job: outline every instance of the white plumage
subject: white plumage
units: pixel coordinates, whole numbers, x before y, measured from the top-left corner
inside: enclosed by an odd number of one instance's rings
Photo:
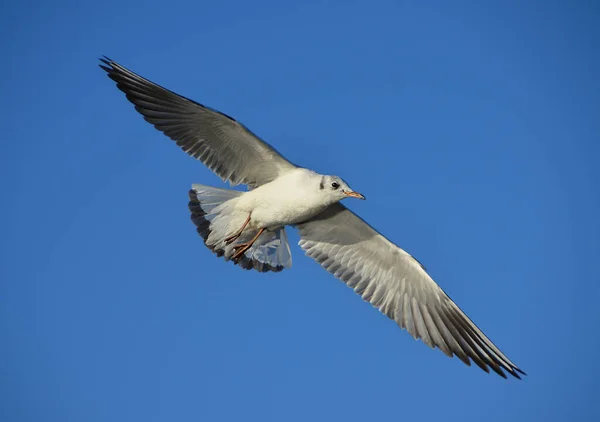
[[[102,59],[103,68],[146,120],[172,139],[187,153],[200,160],[224,180],[234,184],[247,184],[251,190],[244,192],[194,185],[189,193],[191,217],[207,247],[217,254],[244,268],[262,271],[280,271],[291,266],[291,257],[285,227],[294,226],[299,229],[301,248],[325,269],[343,281],[365,300],[369,302],[416,338],[452,357],[456,355],[469,366],[472,360],[487,373],[491,369],[505,378],[504,370],[518,378],[523,372],[503,354],[430,277],[422,266],[410,255],[379,233],[340,203],[346,197],[365,198],[355,192],[339,177],[322,175],[294,165],[236,120],[157,85],[109,59]]]
[[[309,170],[301,168],[297,168],[284,173],[275,180],[248,192],[241,196],[234,207],[241,212],[253,214],[250,225],[256,228],[292,225],[305,221],[316,215],[346,195],[336,195],[329,189],[320,189],[320,184],[323,176]]]

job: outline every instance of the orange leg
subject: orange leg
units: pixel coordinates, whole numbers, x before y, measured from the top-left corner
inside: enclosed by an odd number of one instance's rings
[[[230,244],[234,241],[239,238],[243,231],[246,227],[250,221],[251,215],[249,214],[246,220],[242,226],[237,232],[230,236],[224,239],[225,244],[229,245]]]
[[[253,244],[265,230],[265,228],[261,228],[256,235],[255,235],[253,239],[248,242],[237,245],[234,246],[235,253],[234,254],[231,259],[234,261],[238,260]]]

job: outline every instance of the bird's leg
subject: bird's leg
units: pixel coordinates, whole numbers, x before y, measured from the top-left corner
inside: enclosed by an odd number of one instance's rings
[[[265,230],[265,228],[261,228],[255,236],[248,242],[233,246],[235,252],[231,259],[235,261],[243,255],[253,244]]]
[[[251,215],[252,214],[249,214],[246,220],[240,229],[232,235],[224,239],[225,244],[229,245],[230,244],[234,241],[240,237],[243,231],[246,227],[250,221]]]

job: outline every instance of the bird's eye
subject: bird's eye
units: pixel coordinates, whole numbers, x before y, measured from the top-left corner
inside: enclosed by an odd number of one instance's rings
[[[340,185],[338,185],[340,184],[336,182],[332,182],[331,187],[334,189],[338,189]]]

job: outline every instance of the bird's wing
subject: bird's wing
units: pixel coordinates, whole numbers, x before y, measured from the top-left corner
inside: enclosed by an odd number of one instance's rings
[[[501,376],[506,377],[502,368],[517,378],[524,373],[502,353],[432,279],[418,261],[406,252],[391,242],[352,212],[338,202],[310,221],[298,225],[300,236],[300,246],[325,269],[343,281],[356,292],[407,331],[416,339],[421,339],[432,348],[437,347],[450,357],[456,355],[469,366],[471,359],[486,372],[491,368]]]
[[[125,93],[129,101],[134,104],[137,111],[143,115],[146,120],[173,140],[188,154],[200,160],[225,181],[229,181],[232,185],[245,184],[254,187],[270,182],[282,174],[297,167],[282,156],[271,146],[259,138],[243,125],[227,115],[207,107],[164,88],[134,73],[110,59],[105,58],[100,65],[117,84],[118,88]]]

